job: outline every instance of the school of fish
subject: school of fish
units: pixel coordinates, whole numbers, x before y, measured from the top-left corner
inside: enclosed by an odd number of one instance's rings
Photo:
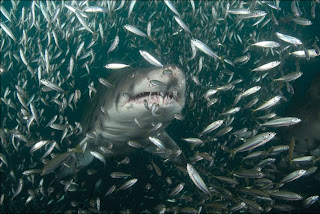
[[[2,1],[0,30],[1,40],[1,124],[0,131],[1,143],[0,158],[1,184],[0,201],[1,213],[223,213],[300,212],[320,210],[319,190],[320,174],[318,168],[320,164],[320,78],[313,82],[308,92],[307,101],[289,114],[282,108],[295,94],[294,83],[309,71],[302,69],[309,65],[319,66],[320,1],[240,0],[216,1],[193,0],[187,1],[154,0],[146,1],[127,0],[83,1]],[[126,108],[130,115],[118,108]],[[143,91],[146,87],[153,90]]]

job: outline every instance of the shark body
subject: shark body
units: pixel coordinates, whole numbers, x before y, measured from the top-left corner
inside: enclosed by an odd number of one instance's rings
[[[126,69],[118,71],[110,76],[107,80],[112,84],[112,88],[101,84],[92,100],[86,109],[81,123],[83,128],[83,135],[80,144],[84,151],[84,155],[77,157],[76,168],[82,168],[91,163],[94,158],[92,151],[97,152],[107,157],[122,154],[130,153],[136,149],[128,145],[129,141],[137,142],[146,151],[170,160],[180,169],[186,169],[186,160],[184,155],[180,148],[166,132],[166,128],[174,118],[174,114],[180,114],[185,104],[185,93],[186,87],[185,74],[181,69],[174,65],[167,65],[161,68],[151,68],[130,70]],[[151,142],[150,137],[155,138],[161,141],[166,149],[159,149],[155,144]]]

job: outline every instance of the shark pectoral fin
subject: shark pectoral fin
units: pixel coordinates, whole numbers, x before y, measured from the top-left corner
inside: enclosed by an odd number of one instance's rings
[[[164,144],[164,145],[166,149],[164,150],[160,150],[154,145],[152,143],[148,145],[148,146],[144,148],[145,150],[146,151],[159,156],[165,159],[167,159],[174,163],[177,168],[182,171],[186,171],[186,167],[187,163],[184,153],[182,152],[180,148],[170,136],[165,132],[164,132],[160,135],[156,137]]]

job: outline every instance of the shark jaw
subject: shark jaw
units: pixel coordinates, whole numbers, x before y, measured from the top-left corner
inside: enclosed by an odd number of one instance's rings
[[[146,104],[147,101],[148,105],[157,104],[163,106],[171,105],[174,101],[175,102],[179,103],[177,99],[177,96],[174,96],[174,92],[172,91],[167,92],[165,93],[161,91],[162,92],[143,92],[138,94],[133,97],[129,98],[128,102],[124,105],[127,106],[133,103],[136,104]]]

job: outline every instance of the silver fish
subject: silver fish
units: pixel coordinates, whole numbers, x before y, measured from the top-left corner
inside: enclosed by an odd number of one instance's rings
[[[6,166],[8,169],[8,162],[5,156],[1,153],[0,154],[0,159]]]
[[[14,193],[14,194],[11,199],[12,200],[17,196],[19,195],[23,187],[24,183],[23,179],[21,177],[19,180],[18,186],[15,192]]]
[[[308,53],[309,57],[313,57],[320,56],[319,52],[318,52],[314,49],[309,49],[308,48],[307,53],[306,55],[306,51],[302,50],[298,51],[295,51],[289,54],[292,55],[296,57],[302,58],[306,58]]]
[[[101,84],[109,88],[114,88],[114,85],[107,80],[103,78],[99,77],[98,80]]]
[[[1,21],[0,26],[11,39],[15,42],[17,42],[17,40],[12,31],[2,22]]]
[[[258,10],[254,10],[256,11],[250,11],[250,13],[248,14],[239,15],[239,18],[244,19],[252,18],[263,17],[267,15],[268,14],[264,11]]]
[[[254,112],[261,110],[264,110],[269,108],[275,105],[280,101],[281,97],[282,96],[276,96],[267,101],[263,104],[253,111]]]
[[[65,93],[65,92],[61,87],[54,83],[48,80],[42,79],[40,80],[41,84],[45,85],[47,87],[59,92]]]
[[[128,14],[128,18],[129,18],[131,14],[136,3],[136,0],[134,0],[130,1],[130,2]],[[118,7],[117,9],[119,9]]]
[[[113,193],[116,188],[115,184],[114,186],[113,184],[108,190],[105,195],[106,196],[107,196]]]
[[[249,139],[243,144],[237,148],[233,151],[233,155],[234,155],[238,152],[242,152],[251,150],[264,144],[270,141],[276,134],[277,133],[272,132],[266,132],[261,134],[260,134],[253,137]]]
[[[319,197],[318,195],[313,195],[315,196],[311,196],[305,199],[303,203],[304,207],[309,207],[314,204],[314,203],[318,201]]]
[[[99,6],[89,6],[85,8],[84,7],[83,11],[89,13],[106,13],[108,12],[106,8]]]
[[[303,157],[299,157],[292,159],[292,162],[296,163],[300,163],[309,162],[313,160],[314,158],[314,156],[301,156]]]
[[[158,80],[151,80],[149,81],[151,86],[165,86],[165,83],[162,82]]]
[[[284,200],[293,201],[302,200],[303,198],[302,196],[298,194],[293,192],[283,191],[277,191],[275,192],[271,192],[270,195],[276,198],[278,198]]]
[[[93,32],[88,25],[88,24],[85,19],[81,16],[77,10],[74,11],[75,15],[76,13],[76,17],[77,17],[79,21],[86,30],[93,34]]]
[[[312,23],[309,19],[301,17],[296,17],[291,20],[294,21],[296,24],[306,26],[312,25]]]
[[[289,82],[297,79],[301,77],[303,73],[299,71],[297,72],[290,73],[280,78],[274,79],[274,81]]]
[[[100,153],[95,151],[90,151],[90,154],[99,160],[104,164],[105,167],[106,165],[106,160],[104,156]]]
[[[200,134],[201,137],[203,135],[209,133],[216,129],[220,127],[224,121],[222,120],[219,120],[215,121],[208,125]]]
[[[30,148],[30,153],[33,153],[41,148],[48,143],[49,143],[49,141],[43,140],[38,142],[34,145],[33,145],[31,149]]]
[[[152,163],[151,161],[152,165],[156,172],[158,176],[161,176],[162,174],[162,172],[158,165],[152,161]]]
[[[299,178],[305,174],[306,172],[306,170],[297,170],[293,172],[284,177],[279,183],[281,184],[283,183],[287,183],[295,180]]]
[[[1,13],[5,16],[8,21],[11,22],[11,18],[9,13],[2,4],[0,7],[0,9]]]
[[[183,21],[179,16],[174,16],[175,21],[179,24],[181,28],[182,28],[186,31],[191,34],[191,32],[187,25]]]
[[[268,48],[273,48],[280,47],[280,44],[278,42],[270,41],[260,41],[262,42],[258,42],[251,45],[261,47]]]
[[[47,157],[53,150],[56,146],[58,149],[57,142],[53,142],[50,147],[49,147],[45,153],[41,158],[43,159]]]
[[[180,17],[180,14],[179,13],[173,5],[171,1],[169,0],[164,0],[164,2],[172,12],[173,12],[178,16]]]
[[[278,64],[279,66],[281,62],[279,61],[274,61],[267,63],[256,68],[251,71],[266,71],[274,68],[278,66]]]
[[[287,35],[277,32],[276,31],[276,36],[283,41],[284,41],[291,44],[296,45],[302,45],[302,44],[301,40],[298,39],[294,37]]]
[[[170,194],[170,196],[174,196],[179,194],[183,189],[185,185],[185,183],[181,183],[179,184],[174,188],[172,190]]]
[[[222,176],[212,176],[215,178],[221,181],[234,185],[238,185],[240,183],[234,179],[228,177]]]
[[[216,58],[221,59],[214,51],[201,41],[197,39],[191,39],[191,43],[200,50],[206,54],[214,58]]]
[[[139,36],[146,37],[147,37],[147,35],[139,29],[134,26],[127,24],[123,26],[125,27],[124,28],[130,32],[131,32]]]
[[[199,189],[205,193],[209,194],[210,196],[211,194],[209,190],[204,182],[196,170],[191,164],[187,164],[187,171],[189,175],[189,176],[193,182]]]
[[[273,127],[277,127],[288,126],[294,125],[300,122],[301,120],[299,118],[293,117],[282,117],[284,118],[280,118],[265,122],[266,123],[261,124],[261,126]]]
[[[228,13],[236,15],[240,15],[249,14],[251,13],[249,9],[245,8],[233,8],[235,9],[230,9],[229,8]]]
[[[156,66],[159,67],[163,67],[163,65],[156,59],[150,54],[148,52],[141,50],[139,50],[140,55],[147,61],[151,64]]]
[[[234,172],[233,175],[237,177],[244,178],[263,178],[264,176],[264,174],[258,170],[254,169],[241,169],[241,170]]]
[[[107,52],[107,54],[108,54],[117,48],[119,43],[119,37],[120,36],[116,35],[110,47]]]
[[[131,175],[126,173],[120,172],[112,172],[110,175],[110,177],[115,178],[124,178],[129,176]]]
[[[119,187],[119,190],[124,190],[129,188],[133,186],[133,185],[139,180],[135,178],[127,181]]]
[[[158,139],[154,137],[149,137],[149,139],[153,144],[159,148],[159,149],[164,150],[165,148],[164,144]]]
[[[110,63],[104,66],[105,68],[114,70],[115,69],[120,69],[124,68],[129,67],[129,65],[118,63]]]
[[[187,142],[190,143],[198,145],[199,144],[203,144],[203,141],[201,139],[197,138],[183,138],[182,140]]]
[[[219,115],[228,115],[233,114],[239,112],[241,108],[240,107],[237,107],[229,109]]]

